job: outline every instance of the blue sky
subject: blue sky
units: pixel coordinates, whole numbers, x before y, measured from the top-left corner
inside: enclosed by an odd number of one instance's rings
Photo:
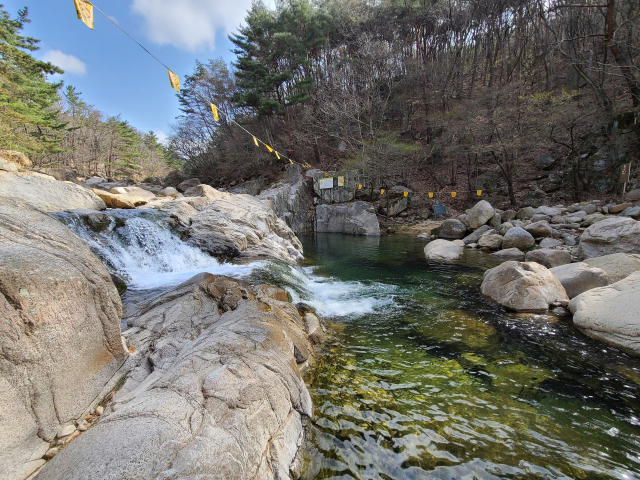
[[[73,0],[0,0],[12,17],[21,7],[28,6],[31,23],[25,30],[26,34],[41,39],[40,49],[34,56],[51,61],[64,69],[65,73],[62,77],[66,85],[73,85],[81,92],[83,100],[109,115],[119,115],[144,132],[152,130],[162,138],[171,132],[169,126],[180,112],[175,92],[170,86],[167,71],[157,62],[99,13],[95,12],[95,30],[90,30],[76,16]],[[234,59],[227,34],[236,31],[251,4],[251,0],[97,0],[93,3],[182,78],[193,71],[196,59],[204,61],[210,58],[223,57],[228,63]]]

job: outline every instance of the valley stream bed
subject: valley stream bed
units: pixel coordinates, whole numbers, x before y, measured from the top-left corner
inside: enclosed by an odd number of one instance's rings
[[[123,304],[137,291],[174,286],[204,271],[287,288],[294,302],[305,302],[324,320],[328,336],[305,378],[315,406],[305,451],[305,480],[318,479],[455,479],[459,480],[528,479],[640,479],[640,360],[605,344],[585,337],[568,320],[544,315],[512,314],[484,299],[479,292],[484,270],[491,267],[490,256],[468,250],[457,264],[428,263],[423,255],[424,242],[407,235],[364,237],[324,234],[300,236],[305,248],[305,264],[297,266],[266,260],[238,265],[222,263],[179,239],[164,218],[150,211],[109,211],[110,223],[100,234],[89,230],[76,214],[59,214],[59,218],[78,234],[110,269],[130,285]]]

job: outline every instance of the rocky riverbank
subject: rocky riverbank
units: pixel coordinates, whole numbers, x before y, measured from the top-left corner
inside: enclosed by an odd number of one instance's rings
[[[640,285],[640,221],[640,204],[600,205],[598,201],[567,206],[561,205],[503,211],[498,210],[485,201],[480,201],[463,215],[445,221],[431,234],[422,235],[430,240],[425,249],[426,259],[433,261],[455,261],[468,249],[478,249],[505,263],[486,271],[481,289],[483,294],[508,309],[519,312],[548,313],[563,316],[573,314],[573,323],[586,334],[614,345],[636,355],[640,355]],[[630,193],[628,199],[640,199],[639,191]]]

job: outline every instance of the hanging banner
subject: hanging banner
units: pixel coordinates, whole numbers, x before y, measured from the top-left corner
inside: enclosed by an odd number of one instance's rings
[[[219,122],[219,116],[217,107],[213,104],[211,104],[212,111],[214,120],[217,122]]]
[[[429,198],[433,198],[434,197],[434,193],[433,192],[429,192],[429,195],[428,193]]]
[[[276,150],[275,153],[278,160],[280,160],[280,156],[278,152]]]
[[[266,147],[270,153],[274,151],[273,150],[270,146],[265,144]]]
[[[344,187],[345,181],[343,176],[339,176],[338,179],[338,186],[340,187]]]
[[[385,190],[383,189],[381,189],[381,195],[384,195],[385,194]]]
[[[94,25],[93,6],[90,2],[83,0],[74,0],[76,10],[78,19],[82,20],[89,28],[94,29]]]
[[[253,137],[254,143],[256,147],[259,147],[259,144],[256,137],[254,135]]]
[[[404,197],[408,197],[408,193],[406,190],[404,193]]]
[[[451,196],[452,198],[456,198],[457,194],[457,192],[451,192]]]
[[[482,196],[482,190],[478,190],[477,192],[477,196]]]
[[[170,70],[168,70],[171,86],[173,88],[178,92],[180,92],[180,82],[179,78],[175,73]]]
[[[358,186],[358,190],[362,190],[363,186],[364,185],[360,184]]]
[[[326,189],[332,189],[333,187],[333,179],[334,178],[331,177],[327,178],[323,178],[319,180],[321,190]]]

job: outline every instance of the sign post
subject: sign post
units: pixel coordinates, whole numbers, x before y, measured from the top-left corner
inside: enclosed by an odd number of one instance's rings
[[[631,167],[631,163],[626,164],[622,165],[621,169],[620,182],[623,183],[623,189],[622,194],[623,198],[626,193],[626,188],[627,184],[630,180]]]

